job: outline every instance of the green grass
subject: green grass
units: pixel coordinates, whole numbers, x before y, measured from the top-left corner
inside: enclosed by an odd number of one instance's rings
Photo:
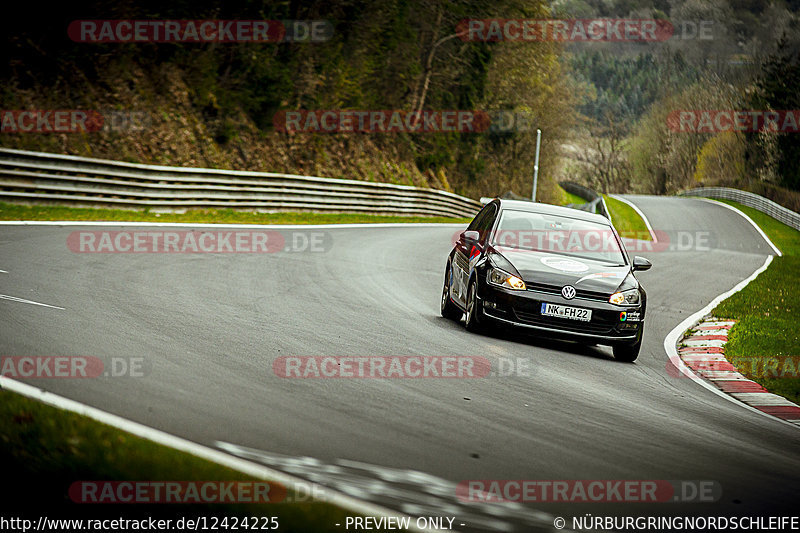
[[[638,213],[628,205],[622,202],[605,195],[603,195],[613,223],[621,237],[643,240],[652,240],[651,236],[644,221]],[[559,187],[561,194],[561,205],[576,204],[585,204],[586,200]]]
[[[651,236],[643,219],[635,210],[625,203],[604,194],[603,196],[614,226],[621,237],[643,240],[651,240]]]
[[[586,200],[559,187],[559,191],[561,192],[561,198],[560,205],[565,206],[569,204],[573,204],[578,205],[586,203]]]
[[[795,357],[800,356],[800,334],[797,329],[800,322],[800,232],[758,211],[730,201],[724,202],[741,210],[756,222],[782,252],[783,257],[775,257],[770,267],[744,288],[727,299],[713,310],[714,316],[733,319],[738,321],[731,331],[725,349],[725,355],[740,371],[772,392],[783,396],[800,404],[800,377],[767,378],[747,370],[760,367],[754,364],[754,358],[766,358],[785,356]]]
[[[342,213],[317,213],[293,212],[261,213],[228,209],[198,209],[188,210],[184,213],[159,213],[148,210],[82,208],[42,205],[24,205],[0,203],[0,220],[33,220],[56,221],[62,220],[81,221],[99,221],[203,223],[250,224],[347,224],[370,223],[468,223],[472,218],[396,216]]]
[[[279,516],[280,531],[338,531],[336,523],[353,514],[326,503],[303,502],[264,504],[76,504],[67,496],[70,485],[77,481],[214,481],[251,481],[255,479],[239,472],[129,434],[82,416],[52,407],[8,391],[0,391],[0,460],[3,466],[3,479],[11,488],[4,498],[4,508],[16,516],[35,516],[46,514],[51,518],[140,518],[150,516],[161,519],[196,516],[241,517]]]

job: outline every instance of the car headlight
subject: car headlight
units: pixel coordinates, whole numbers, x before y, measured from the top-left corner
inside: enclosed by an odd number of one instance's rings
[[[490,284],[516,290],[525,290],[526,288],[524,281],[520,278],[505,271],[498,268],[493,267],[488,270],[487,280]]]
[[[640,302],[640,294],[638,289],[634,288],[620,292],[616,292],[609,298],[609,302],[616,305],[638,305]]]

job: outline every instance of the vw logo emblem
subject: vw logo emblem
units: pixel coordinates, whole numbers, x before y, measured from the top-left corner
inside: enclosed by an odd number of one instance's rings
[[[562,288],[561,292],[562,296],[566,299],[572,299],[574,298],[576,294],[576,290],[573,286],[567,285]]]

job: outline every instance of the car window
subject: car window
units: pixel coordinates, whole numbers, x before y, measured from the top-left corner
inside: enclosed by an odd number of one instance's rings
[[[538,251],[596,260],[621,265],[625,263],[621,245],[611,227],[593,222],[559,216],[515,210],[503,210],[500,221],[492,240],[493,245],[524,250]]]
[[[484,207],[476,216],[470,224],[466,230],[473,230],[478,231],[479,226],[481,225],[483,221],[488,215],[491,211],[492,205],[490,204]]]
[[[488,231],[490,231],[494,223],[497,213],[497,209],[496,205],[492,204],[487,210],[486,215],[479,223],[477,229],[483,237]]]
[[[498,210],[496,204],[488,204],[475,218],[468,228],[468,230],[474,230],[479,232],[481,241],[484,241],[489,232],[493,226],[496,216]]]

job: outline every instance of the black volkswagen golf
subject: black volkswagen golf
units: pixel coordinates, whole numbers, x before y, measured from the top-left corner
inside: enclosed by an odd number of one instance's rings
[[[631,362],[638,357],[643,334],[647,295],[633,273],[651,268],[651,262],[639,256],[630,259],[619,236],[608,219],[601,216],[569,208],[524,201],[494,199],[479,212],[465,231],[460,234],[447,260],[441,302],[441,315],[458,321],[464,314],[467,330],[475,331],[494,326],[510,326],[524,328],[545,336],[612,346],[615,359]]]

